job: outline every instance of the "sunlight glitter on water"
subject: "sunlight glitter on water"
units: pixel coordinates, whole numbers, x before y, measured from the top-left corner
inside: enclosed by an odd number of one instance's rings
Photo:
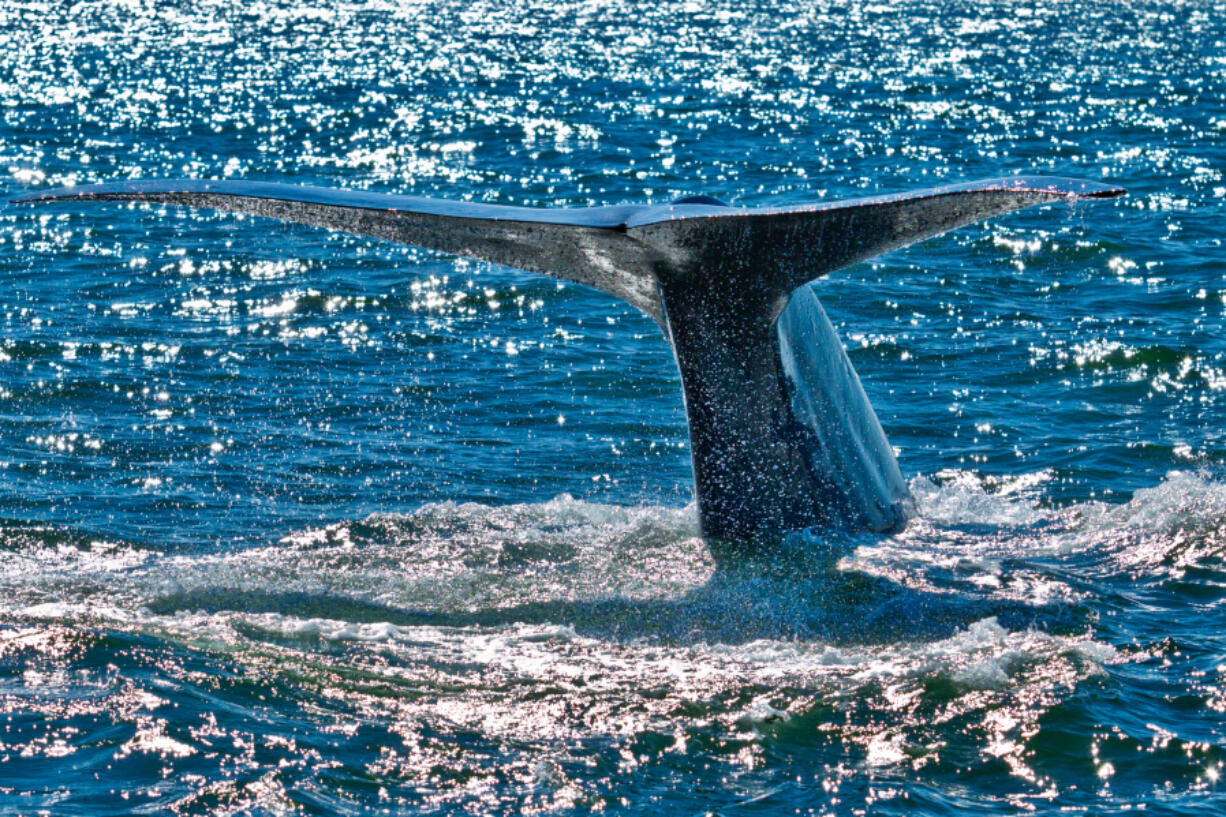
[[[73,813],[664,812],[967,813],[1157,810],[1200,815],[1220,806],[1226,678],[1222,663],[1223,458],[1222,223],[1226,80],[1221,12],[1211,3],[822,3],[792,8],[770,3],[284,3],[11,3],[0,6],[0,160],[9,190],[155,175],[263,179],[539,206],[659,201],[702,192],[740,204],[791,204],[1036,170],[1124,183],[1131,197],[1116,204],[1017,215],[840,273],[818,287],[912,482],[921,514],[897,536],[800,535],[783,562],[718,571],[695,529],[686,431],[673,361],[654,324],[621,303],[540,277],[317,231],[166,207],[0,214],[0,582],[7,625],[0,629],[0,811]]]
[[[54,710],[58,719],[111,716],[135,724],[135,733],[115,750],[114,763],[138,753],[157,756],[168,770],[204,751],[216,739],[252,744],[251,762],[277,748],[275,736],[306,716],[368,757],[374,728],[394,738],[368,760],[367,771],[405,784],[441,769],[486,780],[493,803],[505,794],[505,782],[544,764],[558,764],[556,779],[538,789],[539,796],[597,798],[616,778],[574,773],[573,746],[589,745],[592,758],[625,774],[664,774],[701,745],[707,762],[719,758],[733,777],[759,766],[778,741],[813,726],[874,769],[938,770],[969,747],[1004,762],[1031,790],[1006,797],[1019,803],[1059,796],[1065,775],[1052,768],[1036,770],[1030,740],[1068,690],[1116,665],[1146,658],[1083,635],[1045,632],[1079,609],[1077,593],[1029,599],[967,580],[976,571],[993,571],[1010,589],[1051,568],[1003,548],[995,563],[975,543],[951,544],[945,522],[922,520],[892,545],[870,548],[836,568],[817,566],[813,577],[714,574],[692,529],[692,511],[627,510],[560,499],[542,506],[436,506],[409,517],[383,517],[295,534],[273,548],[174,557],[103,543],[30,548],[27,563],[6,576],[11,591],[27,596],[8,609],[31,624],[6,636],[6,645],[53,667],[30,674],[23,684],[33,695],[81,696],[80,684],[52,668],[70,657],[78,637],[55,622],[85,619],[118,631],[151,632],[192,652],[216,653],[265,688],[294,692],[302,714],[281,708],[276,731],[262,738],[203,713],[195,726],[157,716],[166,701],[156,691],[217,682],[157,658],[164,681],[106,692],[107,709]],[[934,491],[925,506],[961,509],[956,518],[990,519],[975,490],[964,481]],[[1180,476],[1166,488],[1221,519],[1220,486]],[[1000,499],[996,524],[1031,529],[1023,499]],[[44,756],[72,754],[70,726],[30,749]],[[1035,554],[1064,550],[1066,528],[1060,524],[1035,535]],[[322,774],[328,762],[309,751],[296,762],[303,773]],[[472,754],[454,756],[442,734],[467,735]],[[1221,763],[1213,746],[1188,746],[1190,761]],[[433,796],[444,802],[466,802],[474,792],[444,787]],[[81,601],[35,603],[29,593],[59,598],[70,587]],[[999,617],[1032,616],[1029,629],[1005,628]],[[1147,495],[1129,518],[1170,503]],[[937,723],[964,724],[933,744]],[[1068,516],[1078,527],[1089,509],[1070,509]],[[501,761],[482,772],[497,744]],[[660,558],[675,566],[668,575],[655,568]],[[1096,539],[1114,540],[1111,530],[1098,529]],[[612,575],[624,585],[610,593]]]

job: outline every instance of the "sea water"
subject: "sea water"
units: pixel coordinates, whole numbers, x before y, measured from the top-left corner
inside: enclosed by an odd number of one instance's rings
[[[840,272],[815,285],[882,419],[915,497],[917,516],[897,535],[795,534],[780,559],[716,567],[698,533],[678,373],[656,325],[623,303],[573,284],[367,239],[217,213],[122,205],[7,209],[0,216],[0,812],[7,814],[809,814],[1211,814],[1226,808],[1226,329],[1226,6],[1213,2],[462,2],[8,2],[0,4],[0,193],[127,178],[188,177],[270,180],[544,207],[657,202],[703,193],[740,205],[791,204],[913,189],[1021,172],[1083,177],[1127,186],[1128,199],[1012,214]]]

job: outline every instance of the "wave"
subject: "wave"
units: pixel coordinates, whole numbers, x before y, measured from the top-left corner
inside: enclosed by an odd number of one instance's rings
[[[519,764],[553,763],[567,744],[659,740],[681,753],[688,741],[733,765],[736,746],[801,739],[812,730],[834,731],[872,768],[924,763],[941,753],[923,738],[937,709],[983,750],[994,745],[1010,763],[1026,765],[1023,736],[1082,683],[1146,658],[1097,618],[1102,598],[1119,597],[1122,565],[1150,580],[1156,571],[1220,563],[1226,486],[1204,475],[1177,472],[1122,505],[1083,503],[1057,509],[1043,506],[1043,473],[1004,482],[953,472],[913,482],[919,515],[903,532],[889,537],[805,534],[789,544],[818,555],[772,571],[759,564],[717,570],[698,533],[694,508],[620,507],[562,497],[536,504],[431,503],[408,515],[385,514],[292,532],[275,545],[193,553],[166,552],[4,521],[3,612],[28,633],[78,632],[77,639],[134,638],[176,656],[164,666],[189,666],[200,651],[311,703],[312,718],[343,722],[357,710],[366,724],[429,724],[440,764],[452,739],[510,747]],[[179,686],[196,683],[188,671],[167,670]],[[176,752],[199,749],[180,735]]]
[[[1070,604],[1078,593],[1051,586],[1027,596],[1017,591],[1030,575],[1050,572],[1051,559],[1071,554],[1093,574],[1116,568],[1162,570],[1221,565],[1226,524],[1226,485],[1203,474],[1173,471],[1159,486],[1137,492],[1127,504],[1084,502],[1061,508],[1045,507],[1039,490],[1051,474],[1038,473],[1001,481],[959,471],[912,481],[918,514],[903,532],[892,536],[812,532],[792,536],[781,564],[753,563],[717,569],[699,535],[694,509],[599,504],[562,496],[546,502],[498,506],[453,502],[429,503],[410,515],[383,514],[290,533],[274,545],[190,553],[165,552],[68,530],[0,521],[0,543],[9,553],[1,579],[11,615],[47,604],[90,604],[101,595],[122,609],[165,614],[190,610],[320,617],[328,611],[344,611],[332,619],[371,623],[483,626],[518,623],[574,625],[593,635],[671,640],[747,641],[757,637],[888,640],[890,632],[873,630],[874,609],[892,610],[899,605],[981,611],[1009,620],[1057,598]],[[912,610],[910,626],[897,625],[898,636],[948,633]],[[862,633],[837,622],[850,614],[860,619]]]

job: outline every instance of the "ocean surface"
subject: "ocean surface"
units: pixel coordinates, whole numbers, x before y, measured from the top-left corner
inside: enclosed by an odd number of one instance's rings
[[[7,815],[554,814],[1216,814],[1226,810],[1226,7],[1221,2],[412,2],[4,2],[0,6],[0,195],[65,184],[152,177],[246,178],[550,207],[716,196],[739,205],[785,204],[907,190],[1012,173],[1059,174],[1125,185],[1129,198],[1015,213],[843,271],[814,284],[872,398],[917,500],[918,515],[897,535],[796,534],[783,561],[715,566],[698,530],[676,364],[654,323],[621,302],[573,284],[409,248],[252,218],[163,207],[96,205],[0,210],[0,813]]]

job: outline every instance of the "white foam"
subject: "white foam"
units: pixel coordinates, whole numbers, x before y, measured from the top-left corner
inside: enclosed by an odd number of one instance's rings
[[[1134,508],[1087,506],[1056,512],[1040,509],[1030,493],[1041,480],[1006,489],[965,474],[919,485],[921,517],[894,537],[825,537],[817,550],[831,555],[800,573],[717,572],[697,531],[694,509],[606,506],[564,496],[539,504],[432,503],[409,515],[380,515],[291,533],[274,545],[221,552],[167,555],[115,545],[94,549],[36,545],[18,552],[28,570],[5,572],[9,610],[27,619],[96,620],[207,649],[213,643],[233,661],[266,661],[271,649],[298,684],[325,672],[329,689],[353,674],[416,690],[444,685],[445,694],[374,697],[364,704],[395,717],[440,718],[509,739],[561,741],[653,731],[683,736],[701,721],[770,740],[766,725],[796,717],[819,701],[836,706],[871,706],[904,712],[932,679],[945,679],[961,690],[1008,696],[1094,674],[1103,664],[1125,659],[1089,632],[1074,637],[1003,625],[995,609],[1034,610],[1052,601],[1077,606],[1077,594],[1055,576],[1025,567],[1030,554],[1048,554],[1091,532],[1171,527],[1159,507],[1182,497],[1183,519],[1212,507],[1224,489],[1195,477],[1180,477],[1134,500]],[[873,764],[904,763],[906,737],[894,732],[862,741]],[[593,714],[568,718],[568,706]]]
[[[1037,506],[1033,493],[1036,488],[1051,477],[1049,470],[1021,475],[1005,480],[989,480],[972,472],[951,470],[941,473],[939,483],[925,477],[914,478],[909,485],[920,517],[933,523],[947,525],[978,524],[1016,526],[1032,524],[1050,519],[1052,513]]]
[[[763,724],[778,722],[785,722],[791,720],[791,713],[785,710],[777,708],[766,698],[759,698],[753,701],[750,705],[737,720],[737,724],[741,726],[754,729]]]

